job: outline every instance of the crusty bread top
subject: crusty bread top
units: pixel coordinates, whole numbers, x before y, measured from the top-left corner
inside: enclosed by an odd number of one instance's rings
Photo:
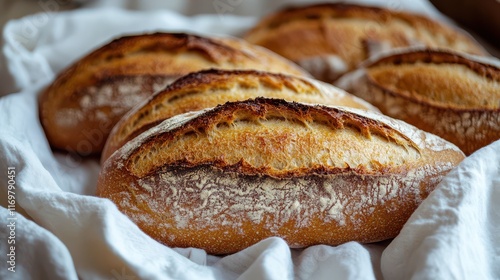
[[[329,55],[336,55],[346,64],[347,70],[355,68],[358,63],[379,52],[392,48],[420,45],[447,48],[474,54],[487,55],[486,51],[481,46],[465,33],[420,15],[404,12],[381,8],[341,3],[325,3],[284,9],[268,16],[263,19],[245,35],[245,40],[268,48],[290,59],[299,63],[315,56],[327,57]],[[304,43],[290,45],[289,41],[295,38]]]
[[[440,162],[457,162],[454,156],[463,154],[454,145],[431,134],[426,133],[404,123],[379,114],[343,107],[330,107],[319,105],[309,105],[275,99],[257,98],[259,99],[227,103],[214,108],[175,116],[152,128],[120,148],[108,161],[118,162],[119,169],[125,167],[130,173],[139,178],[146,176],[165,166],[180,166],[189,167],[207,165],[212,165],[222,169],[249,175],[265,175],[278,178],[301,177],[311,175],[325,175],[345,172],[371,175],[408,172],[409,168],[420,168],[428,164],[432,157],[440,151],[452,150],[452,153],[440,154]]]
[[[396,95],[402,96],[416,102],[423,103],[442,108],[458,110],[500,110],[500,67],[480,60],[476,60],[471,56],[466,56],[462,54],[445,50],[420,49],[383,56],[365,66],[368,79],[377,86]]]
[[[217,68],[241,69],[240,68],[269,70],[273,69],[278,72],[309,76],[306,72],[279,56],[257,46],[253,46],[235,38],[209,38],[183,33],[155,33],[121,37],[114,40],[84,57],[71,66],[59,76],[48,90],[58,88],[57,95],[69,95],[98,81],[105,80],[109,77],[135,76],[142,75],[177,77],[202,69]]]
[[[229,69],[255,69],[301,76],[310,75],[291,62],[261,47],[252,45],[240,39],[225,37],[215,37],[207,38],[188,34],[166,33],[156,33],[122,37],[115,40],[94,51],[81,59],[60,74],[40,95],[40,117],[51,146],[86,155],[101,152],[107,137],[114,124],[129,110],[155,92],[162,89],[174,80],[188,73],[210,68]],[[59,133],[62,129],[66,133]]]
[[[110,156],[112,152],[134,137],[151,127],[172,116],[189,111],[193,111],[222,104],[228,101],[234,101],[260,97],[280,98],[285,100],[332,105],[345,106],[376,111],[378,110],[366,102],[330,85],[311,79],[251,70],[205,70],[184,76],[162,91],[158,92],[140,105],[136,106],[117,123],[113,129],[103,151],[102,157],[103,161]]]

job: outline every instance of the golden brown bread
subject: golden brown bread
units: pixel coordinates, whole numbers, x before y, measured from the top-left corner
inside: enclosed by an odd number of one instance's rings
[[[380,8],[340,3],[327,3],[286,9],[270,15],[262,20],[251,30],[246,34],[245,39],[252,43],[263,46],[299,64],[319,79],[329,82],[336,80],[340,75],[357,67],[359,63],[373,55],[389,49],[419,45],[423,46],[448,48],[469,53],[487,55],[486,51],[470,37],[463,32],[450,27],[420,15]]]
[[[391,54],[369,62],[362,68],[345,76],[338,81],[337,85],[355,94],[376,106],[385,114],[405,121],[427,131],[435,134],[457,145],[467,155],[482,147],[487,145],[500,138],[500,63],[492,59],[486,60],[448,51],[424,49],[414,49]]]
[[[120,117],[135,105],[177,78],[188,73],[208,68],[239,69],[253,69],[307,76],[309,75],[294,64],[263,48],[246,43],[242,40],[230,38],[207,38],[187,34],[165,33],[157,33],[123,37],[113,41],[85,56],[60,74],[55,80],[40,96],[40,118],[50,144],[55,148],[76,152],[85,155],[101,152],[108,134]]]
[[[315,80],[265,72],[232,70],[206,70],[188,75],[178,80],[170,86],[152,96],[145,102],[131,110],[117,123],[111,132],[102,153],[101,162],[108,158],[112,153],[124,144],[141,133],[164,120],[175,115],[190,111],[194,111],[215,106],[230,101],[244,100],[259,97],[269,97],[301,102],[345,106],[376,111],[378,110],[366,102],[333,86]]]
[[[282,100],[258,98],[254,100],[231,102],[209,109],[175,116],[148,130],[123,146],[105,162],[98,179],[97,195],[111,200],[145,232],[158,241],[173,247],[194,247],[201,248],[212,254],[223,254],[235,252],[273,235],[284,238],[291,247],[303,247],[318,244],[336,245],[347,241],[372,242],[395,237],[405,222],[417,206],[439,182],[443,176],[464,158],[463,153],[453,145],[444,140],[405,123],[379,114],[343,107],[330,107],[288,102]]]

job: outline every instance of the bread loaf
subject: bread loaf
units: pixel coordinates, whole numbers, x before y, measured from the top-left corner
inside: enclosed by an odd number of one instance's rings
[[[318,244],[336,245],[347,241],[372,242],[395,237],[416,207],[435,187],[446,173],[459,163],[465,156],[458,148],[444,140],[407,124],[379,114],[342,107],[330,107],[287,102],[282,100],[258,98],[254,100],[231,102],[213,108],[175,116],[148,130],[126,144],[105,161],[98,180],[97,195],[109,199],[145,232],[158,241],[172,247],[199,247],[211,254],[223,254],[235,252],[271,236],[283,237],[291,247],[302,247]]]
[[[338,81],[337,85],[355,94],[376,106],[385,114],[403,120],[424,130],[435,134],[457,145],[467,155],[482,147],[487,145],[500,138],[500,61],[492,59],[479,58],[448,51],[424,49],[413,49],[390,54],[374,59],[358,70],[345,76]]]
[[[463,31],[457,30],[421,15],[381,8],[339,3],[327,3],[284,9],[265,18],[246,34],[245,39],[252,43],[263,46],[294,61],[303,67],[319,79],[329,82],[336,80],[340,75],[357,67],[359,63],[373,55],[390,49],[413,46],[443,47],[475,54],[487,54],[485,50]]]
[[[242,40],[230,38],[208,38],[187,34],[157,33],[123,37],[113,41],[85,56],[60,74],[55,80],[40,96],[40,118],[47,137],[52,147],[85,155],[101,152],[110,131],[116,122],[130,109],[180,76],[203,69],[215,68],[232,69],[253,69],[307,76],[309,75],[292,63],[260,47],[250,45]]]
[[[116,150],[124,144],[141,133],[164,120],[175,115],[190,111],[194,111],[222,104],[228,101],[236,101],[259,97],[269,97],[302,102],[346,106],[379,111],[370,104],[335,87],[315,80],[265,72],[259,72],[251,70],[242,71],[228,70],[206,70],[188,75],[178,80],[174,84],[155,94],[142,104],[135,107],[116,124],[109,136],[101,157],[101,163],[106,159]]]

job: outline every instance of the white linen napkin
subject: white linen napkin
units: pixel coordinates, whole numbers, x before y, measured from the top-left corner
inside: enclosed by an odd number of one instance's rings
[[[399,235],[388,247],[384,252],[382,258],[382,269],[387,279],[406,279],[410,278],[423,279],[427,278],[440,279],[500,279],[500,212],[496,208],[500,201],[500,140],[471,155],[465,160],[444,179],[436,190],[430,194],[408,221]]]
[[[233,255],[225,256],[212,256],[199,249],[189,248],[185,249],[169,248],[153,240],[141,231],[108,200],[94,197],[95,185],[100,167],[97,159],[84,159],[51,150],[38,120],[37,94],[61,70],[87,52],[114,37],[124,34],[164,30],[237,35],[256,22],[254,18],[203,16],[188,18],[169,11],[145,12],[133,12],[116,9],[78,11],[46,15],[46,20],[37,15],[8,23],[4,32],[2,53],[4,61],[0,68],[6,71],[0,82],[0,93],[9,95],[0,98],[0,219],[0,279],[321,279],[441,279],[500,278],[500,213],[494,209],[500,201],[500,140],[468,158],[445,179],[409,220],[398,237],[391,241],[365,245],[353,242],[337,246],[318,245],[305,249],[291,249],[281,238],[270,238]],[[9,211],[8,192],[9,185],[7,172],[11,166],[15,169],[15,211]],[[11,247],[9,239],[13,232],[15,239],[15,272],[8,271]],[[15,220],[15,231],[7,225]]]

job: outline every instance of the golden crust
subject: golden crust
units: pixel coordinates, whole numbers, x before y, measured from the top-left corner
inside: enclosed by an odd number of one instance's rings
[[[330,82],[336,79],[342,74],[357,67],[359,63],[375,54],[389,49],[420,45],[453,49],[474,54],[487,55],[486,51],[470,37],[464,33],[420,15],[379,8],[339,3],[328,3],[287,9],[280,11],[265,18],[256,26],[246,34],[245,39],[252,43],[263,46],[301,65],[318,79]]]
[[[105,162],[98,180],[97,195],[110,199],[144,231],[157,240],[171,247],[199,247],[213,254],[233,253],[270,236],[281,236],[293,247],[303,247],[318,244],[336,245],[349,241],[374,242],[394,237],[417,206],[439,182],[444,175],[465,157],[456,147],[437,137],[385,116],[343,107],[330,107],[287,102],[282,100],[258,98],[253,100],[226,103],[215,108],[175,116],[142,134],[122,147]]]
[[[500,138],[500,68],[464,55],[448,51],[427,49],[402,52],[386,56],[367,64],[361,69],[344,77],[336,84],[377,106],[385,114],[403,120],[420,128],[435,134],[455,144],[468,155],[480,148],[487,145]]]
[[[188,34],[157,33],[123,37],[113,41],[85,56],[60,74],[55,80],[40,96],[40,117],[48,139],[51,145],[56,148],[86,154],[101,152],[110,130],[125,112],[177,78],[188,73],[208,68],[237,69],[257,69],[305,76],[309,75],[292,63],[260,47],[251,45],[241,40],[230,38],[206,38]]]
[[[259,97],[267,97],[280,98],[291,101],[299,101],[303,102],[345,106],[376,111],[376,109],[365,102],[332,86],[309,79],[257,71],[248,70],[244,71],[212,70],[206,70],[185,76],[162,91],[158,92],[141,105],[136,107],[122,118],[115,126],[110,134],[102,153],[101,162],[108,158],[112,153],[124,144],[141,133],[173,115],[215,106],[227,102]]]
[[[224,170],[230,170],[249,175],[265,175],[277,178],[282,178],[343,172],[347,169],[363,174],[378,174],[399,169],[398,163],[406,163],[419,157],[420,150],[416,144],[399,132],[382,123],[350,113],[323,107],[310,107],[295,103],[288,103],[279,99],[258,99],[244,103],[227,103],[161,135],[157,134],[153,138],[143,141],[140,148],[130,155],[127,164],[127,169],[135,176],[142,177],[165,165],[197,166],[209,163]],[[376,143],[376,137],[383,139],[385,146],[376,148],[372,147],[373,152],[370,161],[360,157],[352,161],[343,161],[346,151],[358,148],[357,144],[362,143],[366,146]],[[321,152],[317,147],[331,147],[341,143],[343,148]],[[226,153],[236,143],[245,151]],[[166,152],[150,156],[146,151],[162,150]],[[357,137],[357,141],[349,141],[352,137]],[[310,132],[317,134],[311,138]],[[387,145],[388,141],[394,145]]]

